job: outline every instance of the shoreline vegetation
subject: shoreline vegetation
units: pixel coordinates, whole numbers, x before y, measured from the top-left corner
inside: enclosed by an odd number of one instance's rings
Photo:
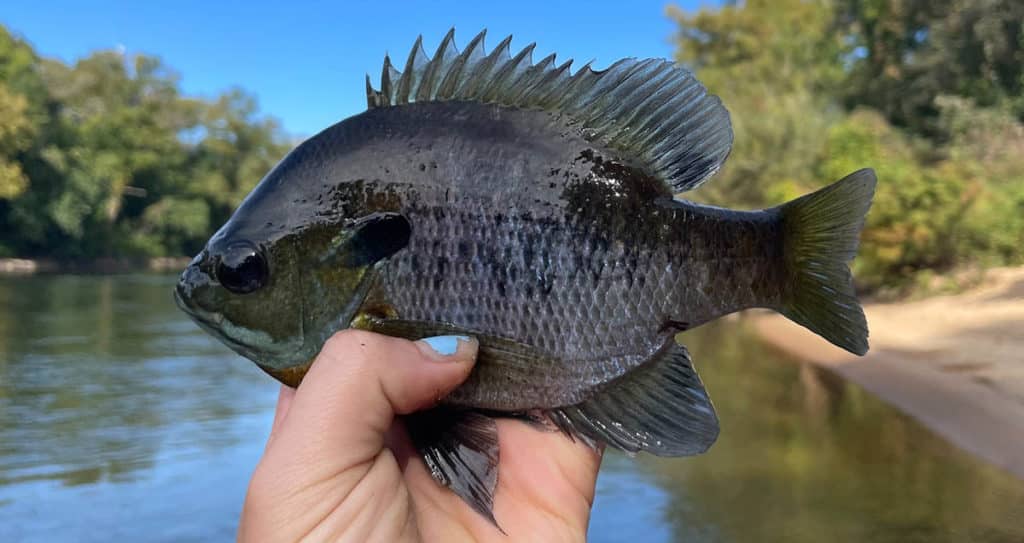
[[[863,388],[914,418],[955,445],[1024,480],[1024,355],[1024,267],[990,269],[980,284],[961,293],[888,303],[869,303],[864,306],[869,325],[871,349],[863,359],[846,353],[779,315],[757,312],[752,320],[759,337],[774,348],[830,370]]]
[[[141,272],[164,273],[179,272],[185,268],[192,258],[186,257],[174,257],[134,258],[126,257],[114,258],[105,258],[65,260],[47,258],[39,259],[13,258],[0,258],[0,276],[24,276],[38,274],[108,274]]]
[[[730,112],[735,139],[730,159],[711,182],[685,196],[690,200],[740,209],[771,207],[809,193],[864,167],[874,168],[879,181],[873,205],[867,217],[854,270],[860,287],[869,295],[898,297],[968,264],[981,268],[1024,265],[1024,64],[1020,49],[1024,4],[1016,0],[954,2],[950,0],[866,3],[849,0],[760,0],[685,11],[669,6],[675,60],[694,71],[711,93],[719,95]],[[0,27],[0,256],[80,261],[196,254],[256,184],[297,141],[272,117],[261,112],[255,96],[237,87],[213,96],[191,96],[182,89],[180,75],[155,55],[117,50],[96,51],[72,61],[44,57],[18,30]],[[362,74],[354,74],[350,84],[363,86]]]

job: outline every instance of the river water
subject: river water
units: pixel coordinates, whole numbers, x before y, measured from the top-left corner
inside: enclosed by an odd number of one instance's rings
[[[153,275],[91,277],[49,276],[0,280],[0,541],[231,541],[249,476],[259,457],[270,426],[277,386],[257,369],[201,332],[175,308],[169,293],[174,277]],[[589,532],[591,541],[669,542],[1020,542],[1024,541],[1024,483],[965,454],[858,388],[814,367],[792,361],[758,343],[741,320],[730,319],[683,335],[719,411],[723,431],[718,443],[702,457],[679,459],[606,455]]]

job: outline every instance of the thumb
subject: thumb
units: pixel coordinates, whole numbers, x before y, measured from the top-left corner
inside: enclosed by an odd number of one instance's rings
[[[338,332],[328,340],[298,389],[282,426],[282,437],[293,443],[304,443],[308,454],[319,460],[330,457],[358,462],[377,454],[384,444],[384,437],[396,414],[405,414],[433,406],[468,377],[475,361],[478,345],[475,339],[462,336],[444,336],[412,341],[356,330]]]
[[[253,534],[259,534],[259,540],[289,541],[307,538],[320,539],[311,531],[330,517],[352,520],[352,509],[378,512],[394,505],[395,490],[401,483],[401,471],[393,455],[383,453],[385,435],[395,416],[434,405],[469,376],[477,354],[477,343],[474,339],[448,336],[415,342],[361,331],[349,330],[335,334],[326,343],[293,396],[283,391],[279,414],[281,418],[249,485],[238,540],[254,539]],[[368,493],[349,498],[357,487]]]

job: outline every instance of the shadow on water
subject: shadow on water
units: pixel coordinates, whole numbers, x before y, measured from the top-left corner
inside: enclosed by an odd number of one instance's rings
[[[166,276],[0,278],[0,541],[219,541],[232,539],[249,474],[259,457],[269,426],[277,387],[259,371],[198,330],[174,306],[169,294],[174,278]],[[1024,483],[968,457],[857,388],[810,366],[800,365],[762,347],[739,323],[726,321],[684,335],[721,415],[723,431],[718,444],[705,456],[686,459],[629,458],[609,453],[602,470],[590,534],[593,541],[797,542],[810,541],[934,542],[953,541],[999,542],[1024,541]]]

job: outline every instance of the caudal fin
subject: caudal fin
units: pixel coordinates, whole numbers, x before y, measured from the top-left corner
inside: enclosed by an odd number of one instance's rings
[[[875,172],[870,169],[862,169],[825,188],[782,205],[788,286],[781,311],[784,315],[844,349],[858,355],[864,355],[868,349],[868,331],[865,316],[855,294],[848,262],[855,256],[865,216],[870,206],[876,183]]]

